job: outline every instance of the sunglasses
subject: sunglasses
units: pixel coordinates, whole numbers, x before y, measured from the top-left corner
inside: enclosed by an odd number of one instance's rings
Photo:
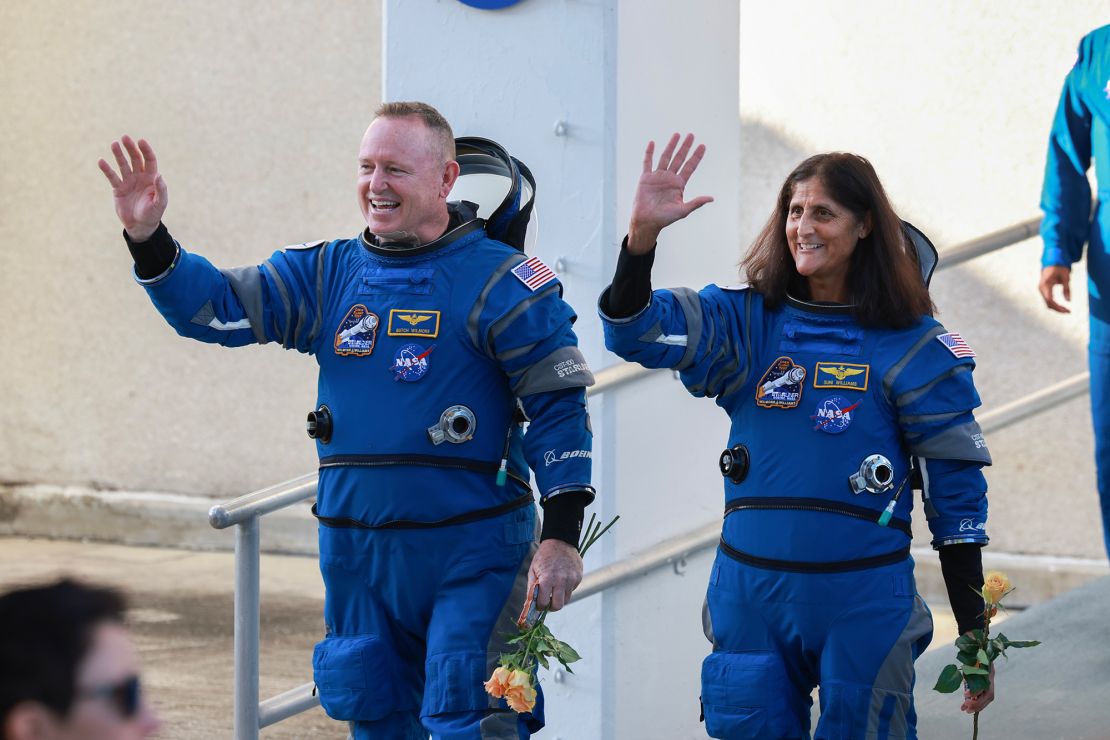
[[[118,683],[91,687],[79,690],[78,695],[82,698],[100,699],[108,701],[123,718],[128,719],[134,716],[138,712],[141,702],[141,686],[139,676],[134,675],[124,679]]]

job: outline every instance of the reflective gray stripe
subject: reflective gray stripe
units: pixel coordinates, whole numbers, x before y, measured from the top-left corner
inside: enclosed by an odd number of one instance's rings
[[[299,347],[300,342],[300,338],[304,329],[304,325],[307,317],[307,309],[302,296],[298,302],[296,326],[293,332],[292,343],[294,347]]]
[[[251,328],[252,325],[248,317],[235,322],[223,322],[216,318],[213,305],[211,301],[207,301],[190,320],[191,323],[212,328],[219,331],[232,331],[240,329]]]
[[[896,706],[890,718],[888,737],[895,738],[905,737],[908,729],[907,715],[912,707],[913,675],[913,662],[916,657],[915,644],[925,636],[932,632],[932,620],[924,601],[915,594],[911,612],[907,624],[887,655],[876,676],[872,689],[867,728],[867,737],[876,737],[883,703],[888,696],[895,696]]]
[[[944,328],[940,326],[935,326],[923,334],[891,368],[884,377],[882,383],[884,393],[887,397],[892,399],[892,391],[895,380],[919,351],[931,340],[944,332]]]
[[[973,420],[966,423],[947,429],[939,434],[924,440],[911,442],[909,446],[911,454],[927,458],[961,460],[991,465],[993,461],[985,444],[980,444],[973,438],[977,435],[982,441],[982,433],[978,423]]]
[[[750,337],[751,327],[751,314],[752,292],[748,291],[745,296],[745,320],[742,329],[744,338],[745,356],[744,369],[721,391],[721,398],[736,392],[745,384],[751,370],[751,341]]]
[[[715,637],[712,624],[712,618],[709,607],[707,597],[703,599],[702,614],[702,619],[703,633],[709,642],[716,648],[718,647]]]
[[[559,348],[527,369],[522,375],[511,380],[513,393],[518,397],[567,388],[589,387],[595,383],[594,378],[580,350],[573,345]],[[561,376],[557,368],[564,363],[569,363]]]
[[[653,302],[654,294],[650,295],[648,301],[644,306],[631,316],[616,318],[609,316],[601,309],[601,305],[607,301],[607,296],[611,289],[611,285],[608,285],[603,291],[598,301],[597,308],[599,316],[607,323],[618,325],[630,323],[641,317],[651,306]]]
[[[323,295],[324,275],[324,255],[327,249],[327,243],[318,249],[316,267],[316,282],[315,289],[316,295],[315,318],[306,340],[306,344],[309,349],[313,349],[316,341],[319,335],[322,324],[324,299]]]
[[[539,545],[534,541],[531,545],[528,553],[523,559],[515,577],[512,588],[493,626],[486,650],[486,677],[491,676],[497,666],[502,653],[511,653],[515,646],[506,643],[506,637],[518,634],[519,630],[516,623],[520,607],[524,604],[527,592],[528,574],[531,563]],[[480,737],[484,740],[519,740],[516,712],[495,711],[490,713],[480,721]],[[500,700],[488,695],[488,709],[500,709]],[[534,540],[538,540],[540,531],[540,521],[537,517]]]
[[[896,406],[900,408],[912,403],[925,395],[941,382],[962,373],[971,372],[972,366],[968,364],[961,364],[951,368],[925,385],[917,389],[909,391],[895,399]]]
[[[480,293],[467,319],[466,325],[472,344],[485,354],[490,354],[490,348],[483,345],[480,340],[479,333],[479,319],[488,299],[490,293],[497,282],[510,270],[518,264],[526,259],[523,254],[518,253],[510,256],[493,271]]]
[[[181,249],[177,241],[174,239],[175,251],[174,256],[169,266],[160,274],[151,278],[139,278],[133,266],[132,273],[137,283],[143,286],[152,286],[164,280],[177,266],[179,262]]]
[[[936,414],[926,414],[907,416],[899,416],[898,421],[899,425],[905,426],[922,423],[941,423],[951,420],[968,413],[967,411],[956,411]]]
[[[535,349],[539,342],[534,342],[523,346],[502,352],[497,354],[497,359],[503,362],[507,362],[527,354]]]
[[[251,324],[251,328],[257,343],[264,344],[268,341],[265,335],[263,319],[262,276],[256,265],[219,270],[225,277],[242,306]]]
[[[487,331],[487,346],[492,350],[496,345],[496,339],[510,327],[512,323],[536,303],[559,291],[561,287],[557,282],[549,287],[524,299],[512,308],[509,312],[492,323]],[[501,361],[507,359],[500,353],[496,353],[495,357]]]
[[[275,268],[268,259],[264,264],[265,269],[269,272],[281,299],[285,314],[284,328],[280,327],[276,320],[276,311],[274,312],[275,318],[275,334],[280,333],[283,346],[290,347],[290,325],[293,321],[292,312],[292,306],[289,292],[276,268]]]
[[[673,369],[681,371],[693,363],[697,348],[701,337],[703,321],[700,299],[696,292],[688,288],[676,288],[671,290],[685,316],[687,325],[687,344],[685,354],[681,360]]]
[[[931,483],[928,468],[928,459],[918,457],[916,458],[921,475],[923,485],[922,490],[923,507],[926,518],[930,519],[938,517],[939,513],[936,509],[932,501],[931,490]]]

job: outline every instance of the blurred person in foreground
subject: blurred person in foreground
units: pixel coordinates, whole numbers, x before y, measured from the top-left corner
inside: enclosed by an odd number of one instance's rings
[[[1040,229],[1044,244],[1039,290],[1047,308],[1060,313],[1070,313],[1070,309],[1055,297],[1058,287],[1065,302],[1071,301],[1070,284],[1071,266],[1082,258],[1086,244],[1089,303],[1089,337],[1088,358],[1097,479],[1105,548],[1110,555],[1110,24],[1091,32],[1080,41],[1075,62],[1065,79],[1049,140],[1041,204],[1044,215]],[[1092,212],[1092,192],[1087,176],[1093,158],[1098,188]]]
[[[138,656],[124,623],[125,599],[115,590],[84,585],[68,579],[49,585],[20,588],[0,596],[0,740],[130,740],[155,736],[160,723],[141,691]]]
[[[972,410],[981,404],[972,379],[974,352],[932,317],[934,309],[909,228],[896,215],[870,162],[854,153],[827,153],[808,158],[787,175],[770,218],[743,262],[750,285],[651,291],[651,269],[661,230],[713,199],[703,196],[684,201],[684,189],[705,151],[675,133],[654,164],[654,143],[649,143],[613,282],[599,298],[607,347],[629,361],[677,371],[690,394],[715,399],[733,421],[726,447],[718,461],[724,479],[725,519],[707,593],[704,627],[714,651],[703,662],[701,703],[708,733],[720,739],[810,738],[811,691],[820,686],[819,739],[916,738],[913,662],[931,641],[933,619],[916,589],[910,548],[913,489],[923,488],[924,509],[960,631],[983,626],[981,546],[987,542],[984,467],[991,459]],[[979,711],[993,699],[993,689],[964,699],[963,711]]]

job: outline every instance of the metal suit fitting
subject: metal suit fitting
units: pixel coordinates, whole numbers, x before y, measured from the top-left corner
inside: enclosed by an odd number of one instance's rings
[[[322,404],[319,408],[308,413],[306,421],[306,432],[310,438],[319,440],[322,444],[326,444],[330,441],[332,434],[332,418],[330,410],[327,406]]]
[[[476,427],[476,416],[469,408],[463,405],[454,405],[447,408],[441,415],[438,423],[428,428],[427,433],[430,440],[435,446],[446,442],[454,444],[463,443],[473,438]]]
[[[891,489],[893,485],[893,467],[888,458],[879,454],[873,454],[864,459],[858,472],[848,477],[849,484],[853,494],[858,494],[864,491],[874,494],[878,494]]]
[[[719,458],[719,467],[722,475],[736,483],[740,483],[747,475],[750,465],[750,453],[744,444],[738,444],[733,447],[723,451]]]

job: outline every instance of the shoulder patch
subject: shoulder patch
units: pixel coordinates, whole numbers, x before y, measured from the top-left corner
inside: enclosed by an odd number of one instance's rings
[[[955,332],[944,333],[939,335],[935,338],[950,351],[955,357],[959,359],[976,357],[976,354],[964,340],[960,334]]]
[[[556,278],[556,273],[544,263],[539,257],[533,256],[522,262],[512,269],[511,273],[530,290],[534,291]]]

